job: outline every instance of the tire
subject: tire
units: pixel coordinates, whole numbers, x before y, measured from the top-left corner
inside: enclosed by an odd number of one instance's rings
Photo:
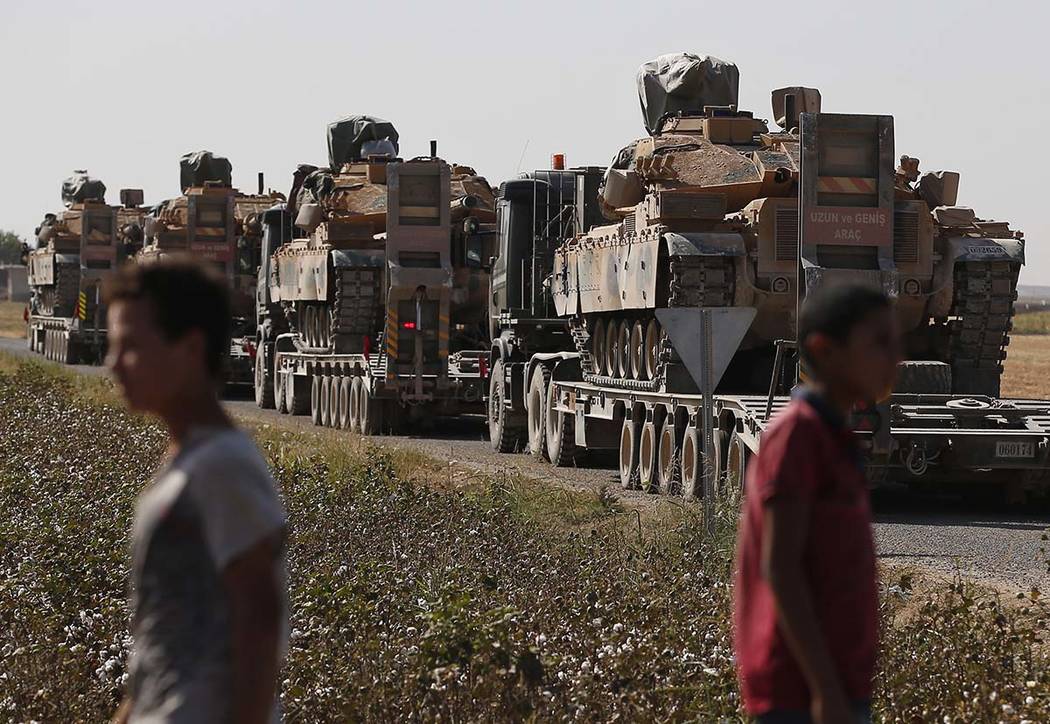
[[[618,465],[621,485],[625,490],[633,490],[639,488],[638,454],[641,425],[638,421],[625,416],[621,430]]]
[[[690,425],[684,433],[679,457],[682,493],[685,497],[701,499],[704,497],[704,477],[707,465],[712,462],[714,467],[712,485],[713,489],[717,492],[719,488],[722,469],[723,447],[723,434],[721,430],[714,430],[714,461],[707,459],[703,453],[703,436],[698,428]]]
[[[951,365],[943,362],[931,361],[906,361],[898,364],[897,373],[897,381],[893,390],[898,393],[950,395],[952,391],[953,378]]]
[[[643,422],[638,448],[639,452],[638,475],[641,489],[649,493],[659,493],[659,480],[657,471],[658,431],[657,422],[654,414],[654,419]]]
[[[730,438],[726,459],[725,485],[722,494],[733,492],[743,492],[747,466],[751,455],[750,450],[739,435],[735,431]]]
[[[501,453],[509,453],[516,452],[521,448],[524,430],[512,410],[508,410],[504,402],[503,384],[504,378],[504,364],[502,359],[497,359],[492,367],[490,373],[489,400],[487,406],[487,414],[489,429],[490,443],[494,451]]]
[[[351,422],[350,413],[350,394],[352,386],[351,377],[343,375],[338,378],[338,383],[336,397],[338,414],[337,415],[337,428],[345,430],[350,429]]]
[[[275,352],[274,369],[273,375],[274,383],[274,406],[280,414],[288,414],[287,393],[285,388],[287,375],[282,372],[278,366],[279,357]]]
[[[322,427],[332,427],[331,408],[331,391],[333,378],[329,375],[322,375],[320,385],[320,423]]]
[[[601,376],[606,374],[606,327],[604,319],[596,319],[591,335],[591,352],[594,370],[597,375]]]
[[[657,470],[660,492],[671,495],[680,495],[682,491],[682,471],[680,463],[680,447],[678,443],[674,416],[669,414],[665,417],[660,429],[657,448]]]
[[[362,430],[361,425],[361,394],[363,385],[361,377],[355,376],[352,380],[349,392],[348,403],[349,401],[349,422],[351,431],[360,434]]]
[[[314,425],[321,426],[321,377],[316,373],[311,375],[311,385],[310,406],[311,418]],[[291,380],[288,382],[291,384]]]
[[[545,421],[546,441],[550,462],[557,467],[568,467],[576,462],[576,451],[574,427],[575,419],[571,414],[555,411],[555,401],[556,385],[549,384],[547,388],[547,396]]]
[[[305,415],[312,412],[312,379],[314,375],[309,379],[302,376],[298,376],[289,372],[286,381],[286,397],[288,410],[291,415]]]
[[[258,407],[262,409],[274,409],[275,403],[274,377],[265,360],[264,347],[260,345],[256,353],[254,383],[255,400]]]
[[[550,383],[551,375],[550,368],[540,363],[533,371],[529,390],[527,415],[528,419],[529,451],[532,455],[550,461],[546,438],[547,390]]]
[[[374,398],[370,389],[365,380],[361,378],[361,383],[359,391],[360,422],[361,434],[367,436],[373,436],[379,434],[381,427],[381,406],[379,401]]]

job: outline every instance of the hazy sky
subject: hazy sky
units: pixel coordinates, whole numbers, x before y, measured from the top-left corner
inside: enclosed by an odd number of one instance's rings
[[[638,65],[660,54],[686,50],[734,61],[740,68],[741,107],[770,118],[769,90],[789,84],[819,87],[826,111],[893,114],[897,151],[921,158],[923,169],[961,171],[960,201],[985,218],[1005,219],[1026,232],[1028,260],[1022,283],[1050,285],[1050,187],[1039,154],[1050,104],[1045,25],[1050,13],[1036,2],[825,1],[763,2],[546,2],[279,2],[268,0],[0,1],[0,226],[28,236],[45,212],[60,208],[60,182],[75,168],[84,168],[107,183],[112,204],[120,187],[143,187],[148,203],[178,194],[178,157],[189,150],[209,149],[232,159],[235,185],[254,191],[256,172],[265,171],[267,184],[286,193],[296,163],[325,161],[325,124],[344,115],[367,113],[392,120],[400,131],[402,157],[424,154],[432,137],[444,158],[473,166],[495,184],[522,170],[546,166],[551,152],[564,152],[570,165],[605,165],[624,143],[644,134],[633,78]]]

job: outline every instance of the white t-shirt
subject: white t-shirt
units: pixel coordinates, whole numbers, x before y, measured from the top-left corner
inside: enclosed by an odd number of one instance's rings
[[[136,723],[173,722],[226,722],[230,717],[231,671],[229,608],[221,578],[222,571],[234,558],[285,527],[285,513],[269,470],[251,439],[242,430],[209,428],[192,431],[182,451],[165,466],[138,500],[132,534],[132,582],[131,603],[134,644],[131,658],[129,690],[133,705],[130,720]],[[275,555],[274,573],[285,599],[278,657],[282,661],[287,648],[288,614],[284,552]],[[275,702],[272,719],[280,720]]]

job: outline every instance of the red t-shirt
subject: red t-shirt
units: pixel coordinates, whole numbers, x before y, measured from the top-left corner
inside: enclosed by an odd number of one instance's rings
[[[779,709],[807,710],[811,701],[808,685],[779,628],[772,591],[760,570],[764,507],[774,498],[804,500],[812,505],[803,563],[819,624],[849,699],[856,701],[870,700],[877,649],[878,623],[877,578],[869,499],[861,459],[852,434],[820,399],[803,393],[772,421],[762,437],[760,451],[747,470],[744,505],[738,539],[734,605],[734,633],[737,668],[746,710],[752,716]]]

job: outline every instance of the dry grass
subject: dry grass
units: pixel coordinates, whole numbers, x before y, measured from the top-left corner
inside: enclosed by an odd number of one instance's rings
[[[1036,335],[1013,335],[1010,342],[1002,385],[1003,397],[1050,398],[1050,336]]]
[[[26,327],[23,316],[25,307],[25,304],[20,302],[0,301],[0,337],[19,338],[26,336]]]
[[[1022,335],[1046,335],[1050,334],[1050,311],[1040,311],[1015,315],[1013,329],[1015,334]]]

